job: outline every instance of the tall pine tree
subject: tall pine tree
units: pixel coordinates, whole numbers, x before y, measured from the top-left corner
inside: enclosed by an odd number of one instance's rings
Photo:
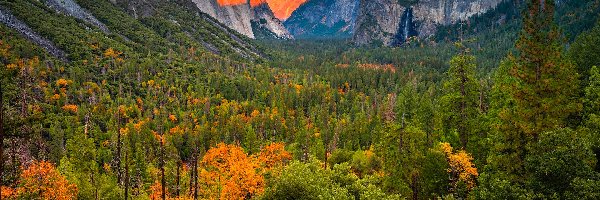
[[[498,129],[505,141],[500,149],[503,160],[501,164],[508,173],[522,177],[523,160],[527,153],[527,146],[535,141],[541,133],[558,129],[566,126],[566,119],[571,115],[581,110],[581,103],[577,100],[578,76],[575,66],[563,54],[563,40],[562,35],[553,20],[555,5],[554,0],[529,0],[528,6],[523,15],[523,29],[516,44],[517,53],[509,55],[506,62],[510,81],[504,81],[510,85],[503,86],[511,100],[499,113],[500,122]]]
[[[449,79],[444,84],[445,95],[442,97],[442,101],[446,110],[446,122],[447,126],[457,131],[460,140],[460,144],[463,149],[467,147],[470,133],[474,130],[473,126],[476,118],[478,116],[479,90],[478,80],[475,76],[475,72],[476,66],[475,61],[475,57],[471,55],[470,50],[460,43],[457,43],[457,47],[460,49],[460,53],[452,58],[448,72]]]

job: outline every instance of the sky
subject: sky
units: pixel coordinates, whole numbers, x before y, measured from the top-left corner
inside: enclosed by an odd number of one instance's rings
[[[303,4],[307,0],[250,0],[250,4],[253,6],[259,5],[262,3],[267,2],[274,13],[276,17],[282,20],[289,18],[293,11]],[[227,6],[243,4],[247,2],[247,0],[217,0],[218,3],[223,6]]]

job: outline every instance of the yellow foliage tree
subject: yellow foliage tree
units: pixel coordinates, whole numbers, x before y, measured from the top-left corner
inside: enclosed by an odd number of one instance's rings
[[[452,188],[455,192],[459,182],[463,182],[467,187],[467,191],[472,190],[476,185],[476,180],[479,175],[477,169],[473,163],[472,164],[473,158],[466,151],[462,150],[458,151],[454,154],[452,146],[448,143],[440,143],[440,148],[445,155],[450,167],[447,171],[451,174],[451,180]]]

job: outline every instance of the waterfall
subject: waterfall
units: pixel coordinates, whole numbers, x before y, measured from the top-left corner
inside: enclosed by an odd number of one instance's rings
[[[415,25],[413,19],[413,9],[409,7],[406,9],[401,17],[398,28],[398,30],[395,36],[394,40],[393,45],[400,45],[404,43],[412,36],[418,35],[417,34],[415,29]]]
[[[410,30],[412,22],[412,8],[407,8],[407,9],[405,12],[403,18],[402,16],[403,22],[403,26],[404,24],[403,31],[403,36],[404,41],[407,41],[410,36],[409,37],[410,31]]]

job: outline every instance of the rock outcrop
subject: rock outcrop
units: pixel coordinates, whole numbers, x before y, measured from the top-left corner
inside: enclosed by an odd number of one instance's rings
[[[0,23],[4,24],[8,27],[18,32],[25,38],[41,47],[47,51],[51,55],[63,61],[68,61],[65,54],[62,50],[55,46],[52,42],[41,36],[34,31],[28,26],[24,23],[15,17],[7,10],[1,7],[0,8]]]
[[[266,2],[261,3],[251,6],[249,2],[241,4],[229,5],[221,5],[215,0],[192,0],[198,9],[219,21],[219,22],[244,35],[251,38],[256,38],[257,32],[262,32],[258,35],[272,35],[272,37],[280,39],[293,39],[293,36],[289,33],[280,20],[276,18],[269,6]]]
[[[81,7],[73,0],[47,0],[46,3],[47,6],[56,10],[57,11],[84,21],[98,28],[105,33],[109,33],[109,29],[103,23],[98,20],[91,14],[86,10]]]
[[[310,0],[293,12],[292,16],[285,21],[284,24],[291,34],[297,37],[348,37],[352,35],[354,28],[360,5],[360,0]]]
[[[272,37],[279,39],[284,39],[286,40],[294,38],[278,18],[276,18],[273,12],[267,3],[262,3],[262,4],[252,7],[253,13],[254,11],[254,16],[252,20],[253,25],[253,31],[256,37],[259,31],[267,32],[267,34],[271,34],[271,38]]]
[[[397,0],[361,0],[361,4],[356,24],[356,30],[352,39],[359,45],[377,43],[381,43],[388,46],[403,43],[408,37],[417,36],[424,38],[431,36],[435,33],[437,26],[453,24],[463,20],[467,20],[471,16],[484,13],[498,5],[502,0]]]
[[[251,38],[255,38],[252,28],[251,21],[254,17],[250,4],[246,3],[247,4],[232,5],[222,6],[215,0],[192,0],[195,4],[199,10],[205,13],[219,21],[219,22],[240,33],[246,36]]]

